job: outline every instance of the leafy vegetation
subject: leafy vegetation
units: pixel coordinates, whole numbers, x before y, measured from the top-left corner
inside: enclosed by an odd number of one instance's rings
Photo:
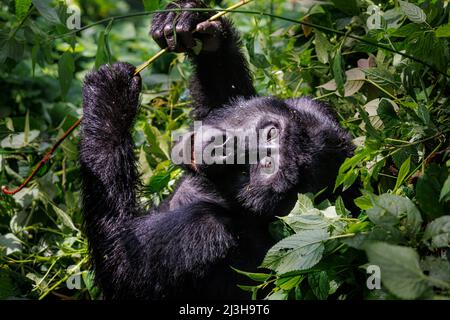
[[[347,189],[356,185],[362,192],[354,201],[358,209],[348,210],[342,200],[317,202],[317,195],[301,195],[293,211],[272,225],[273,236],[280,240],[268,253],[262,264],[266,272],[255,274],[239,270],[255,281],[255,286],[241,288],[272,299],[383,299],[450,298],[450,180],[449,133],[450,129],[449,72],[450,6],[446,0],[397,1],[331,0],[316,4],[303,1],[263,0],[240,9],[269,14],[264,16],[241,12],[232,16],[241,31],[258,90],[263,95],[276,95],[283,98],[309,95],[334,106],[342,125],[350,131],[357,146],[356,154],[342,165],[334,187]],[[166,1],[142,1],[83,0],[62,2],[46,0],[5,0],[0,6],[0,184],[12,188],[22,183],[46,152],[81,115],[81,84],[86,73],[102,64],[120,60],[139,65],[159,49],[148,37],[149,15],[138,13],[165,7]],[[70,135],[32,181],[16,195],[0,197],[0,298],[23,297],[31,298],[96,299],[100,297],[90,270],[86,240],[83,234],[77,156],[78,134]],[[182,171],[169,162],[170,132],[189,125],[189,96],[186,86],[191,70],[182,55],[166,54],[143,73],[142,107],[134,130],[136,149],[145,188],[141,201],[149,206],[157,204],[170,193]],[[380,267],[382,289],[368,289],[377,282],[372,266]],[[74,3],[80,8],[82,31],[69,29],[77,20]],[[226,7],[234,1],[216,1],[218,6]],[[67,283],[81,286],[80,290],[71,290]]]

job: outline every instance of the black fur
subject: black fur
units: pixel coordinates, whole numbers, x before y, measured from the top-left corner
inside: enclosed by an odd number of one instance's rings
[[[307,98],[282,101],[275,98],[257,98],[251,79],[247,63],[239,48],[239,36],[227,20],[206,27],[212,29],[198,34],[212,51],[205,50],[196,57],[191,50],[193,40],[188,37],[193,28],[209,16],[204,14],[188,13],[180,15],[180,24],[173,24],[174,14],[160,14],[155,17],[152,28],[152,35],[162,47],[170,44],[171,50],[188,52],[195,69],[191,84],[191,91],[195,104],[194,117],[221,130],[232,128],[260,128],[269,125],[277,126],[280,133],[280,170],[269,178],[262,176],[260,164],[186,167],[185,174],[173,195],[158,208],[146,213],[139,208],[135,191],[138,179],[130,131],[137,111],[141,78],[132,76],[135,67],[125,63],[102,67],[86,77],[83,90],[84,110],[80,156],[84,189],[83,202],[87,233],[97,280],[106,298],[147,299],[228,299],[249,298],[249,294],[236,287],[246,281],[229,267],[255,272],[269,248],[274,244],[268,232],[268,224],[277,216],[286,214],[294,207],[297,192],[314,192],[333,185],[339,165],[351,154],[353,149],[348,134],[341,129],[328,108]],[[177,6],[200,6],[197,1],[178,1]],[[179,39],[180,44],[170,40],[174,25]]]

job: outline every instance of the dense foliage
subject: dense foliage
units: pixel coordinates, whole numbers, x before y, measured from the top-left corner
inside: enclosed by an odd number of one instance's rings
[[[272,273],[250,274],[238,269],[255,281],[255,286],[241,288],[272,299],[339,299],[362,298],[385,299],[450,298],[450,152],[449,143],[450,119],[449,76],[450,4],[444,0],[385,1],[351,0],[306,1],[260,0],[241,9],[281,16],[289,19],[243,13],[233,13],[233,19],[242,33],[258,91],[263,95],[275,95],[283,98],[309,95],[334,106],[342,124],[354,136],[357,152],[342,165],[335,187],[348,188],[356,184],[361,192],[351,213],[341,200],[316,202],[317,195],[301,195],[293,211],[272,225],[273,235],[280,240],[268,253],[262,265]],[[88,0],[68,1],[32,0],[4,0],[0,4],[0,183],[12,189],[22,183],[50,147],[81,115],[81,84],[86,73],[102,64],[120,60],[138,65],[159,50],[148,36],[149,15],[133,14],[165,7],[166,1],[138,1]],[[90,270],[86,240],[83,234],[77,155],[78,136],[76,132],[65,140],[59,149],[28,185],[15,196],[0,196],[0,299],[16,297],[36,298],[95,299],[101,297]],[[142,201],[147,206],[156,205],[169,194],[182,171],[169,162],[171,132],[189,125],[189,94],[186,88],[190,70],[183,55],[166,54],[143,73],[142,107],[134,131],[137,156],[144,186]],[[77,16],[72,9],[74,4],[80,7],[82,32],[68,28]],[[381,289],[370,287],[377,284],[376,267],[381,271]],[[217,6],[226,7],[234,1],[216,1]],[[80,290],[71,290],[70,286],[82,285]]]

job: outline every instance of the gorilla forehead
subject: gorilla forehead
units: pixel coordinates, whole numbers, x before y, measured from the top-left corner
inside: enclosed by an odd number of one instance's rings
[[[239,98],[234,100],[225,107],[213,110],[204,120],[205,125],[218,125],[224,129],[231,128],[255,128],[261,121],[265,121],[269,122],[270,120],[281,121],[287,120],[291,121],[298,116],[298,112],[283,101],[273,97],[254,97],[256,98],[247,99]]]

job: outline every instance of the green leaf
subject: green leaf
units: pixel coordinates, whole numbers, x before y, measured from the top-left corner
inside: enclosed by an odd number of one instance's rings
[[[58,66],[58,72],[61,91],[61,96],[64,98],[67,94],[72,82],[75,69],[75,66],[73,56],[68,50],[62,56],[59,61]]]
[[[366,245],[365,250],[369,259],[370,264],[379,266],[381,271],[381,279],[383,284],[390,292],[403,299],[415,299],[419,297],[429,288],[427,280],[420,267],[418,254],[414,249],[407,247],[392,245],[382,242],[374,242]]]
[[[422,23],[426,21],[426,15],[424,11],[419,7],[411,3],[404,1],[399,0],[400,8],[404,14],[408,17],[409,20],[415,23]]]
[[[367,210],[367,214],[370,220],[377,225],[384,226],[394,226],[400,223],[405,217],[406,219],[402,223],[409,234],[411,236],[415,235],[420,229],[422,218],[419,211],[410,199],[390,194],[383,194],[373,200],[373,208]]]
[[[408,157],[403,163],[400,168],[397,179],[396,184],[394,190],[394,192],[400,187],[409,173],[410,171],[411,157]]]
[[[298,275],[296,276],[281,277],[276,280],[275,285],[280,288],[286,291],[288,291],[294,288],[300,283],[304,276]]]
[[[4,249],[6,255],[9,255],[16,252],[21,252],[22,250],[22,246],[21,242],[14,234],[10,233],[4,235],[0,235],[0,248]]]
[[[78,230],[73,223],[72,219],[66,212],[61,209],[55,204],[53,202],[49,201],[50,205],[51,203],[52,208],[60,220],[62,224],[71,229],[75,231],[79,231]]]
[[[298,199],[295,206],[291,212],[290,215],[299,215],[307,213],[312,209],[314,209],[314,207],[313,200],[305,194],[298,194]]]
[[[325,300],[328,298],[329,290],[330,292],[330,287],[328,277],[326,271],[321,271],[319,272],[313,273],[308,275],[308,283],[317,299],[321,300]]]
[[[249,278],[250,279],[259,282],[264,282],[270,278],[271,276],[271,274],[261,273],[254,273],[242,271],[238,269],[231,267],[234,271]]]
[[[445,205],[440,202],[440,194],[448,175],[447,169],[438,165],[433,163],[426,169],[425,174],[418,179],[416,186],[416,198],[418,202],[420,207],[425,215],[432,219],[439,217],[445,213]]]
[[[446,215],[436,219],[428,224],[425,230],[422,241],[426,243],[431,249],[442,248],[446,248],[450,243],[450,216]]]
[[[424,260],[421,263],[421,267],[424,271],[428,272],[430,280],[430,285],[432,285],[444,289],[450,289],[450,264],[446,258],[440,258],[432,256],[426,256]]]
[[[413,23],[412,25],[411,23],[403,26],[398,29],[394,30],[396,31],[392,33],[392,36],[399,37],[407,37],[411,35],[413,33],[421,30],[422,28],[422,26]]]
[[[160,5],[160,0],[143,0],[143,3],[145,11],[153,11],[158,9]]]
[[[28,135],[28,139],[27,137],[28,142],[25,142],[26,138],[25,137],[25,133],[21,133],[9,135],[1,141],[0,145],[2,148],[6,148],[19,149],[29,145],[32,142],[40,135],[40,131],[36,130],[31,130]]]
[[[355,16],[359,15],[360,11],[358,5],[358,1],[356,0],[332,0],[332,1],[336,8],[340,10],[347,15],[351,16]]]
[[[346,78],[344,70],[344,61],[340,52],[337,52],[333,60],[332,67],[332,71],[337,88],[338,92],[341,96],[345,96],[345,86]]]
[[[439,201],[444,202],[449,201],[450,199],[450,176],[448,176],[444,184],[440,193],[440,196]]]
[[[43,18],[50,22],[54,24],[60,24],[61,22],[57,12],[51,5],[52,1],[50,0],[32,0],[33,3],[36,8]]]
[[[355,205],[362,210],[367,210],[373,207],[372,201],[368,195],[364,195],[360,197],[359,197],[354,200]]]
[[[335,203],[336,213],[342,217],[347,217],[351,212],[345,208],[345,205],[343,200],[341,196],[340,196],[336,199]]]
[[[328,239],[328,233],[323,229],[316,230],[307,230],[284,239],[279,242],[269,250],[261,266],[275,271],[280,274],[296,270],[303,270],[311,268],[319,262],[322,257],[324,249],[324,241]]]
[[[19,19],[23,19],[27,14],[30,7],[32,1],[30,0],[15,0],[15,9],[16,15],[18,18]]]
[[[329,54],[332,50],[332,46],[325,35],[321,32],[316,31],[315,34],[315,48],[317,55],[318,60],[326,65],[329,61]]]
[[[17,285],[11,276],[9,276],[13,273],[1,265],[0,268],[0,299],[2,300],[15,297],[19,292]]]
[[[106,47],[105,32],[101,31],[98,37],[98,41],[97,48],[95,63],[95,69],[98,70],[100,66],[101,66],[110,62],[110,58],[108,49]]]
[[[436,37],[450,37],[450,24],[445,24],[447,25],[442,25],[436,29],[435,33]]]

